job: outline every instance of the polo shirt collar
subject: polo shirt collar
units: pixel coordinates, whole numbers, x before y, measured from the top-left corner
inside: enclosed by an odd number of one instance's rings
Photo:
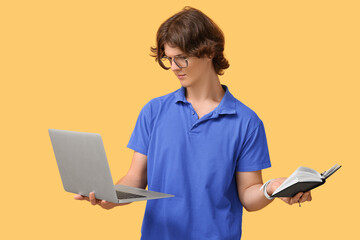
[[[225,85],[221,85],[225,91],[225,93],[220,103],[214,110],[215,117],[216,117],[220,114],[236,114],[236,100],[233,96],[228,89],[229,88]],[[175,103],[180,102],[191,104],[186,100],[185,93],[185,87],[181,87],[175,94]]]

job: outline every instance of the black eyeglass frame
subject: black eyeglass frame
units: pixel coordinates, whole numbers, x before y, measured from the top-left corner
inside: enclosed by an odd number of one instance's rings
[[[174,61],[177,66],[182,69],[183,68],[189,67],[188,66],[188,57],[184,56],[176,56],[173,58],[165,56],[160,59],[159,58],[159,63],[162,68],[166,70],[168,70],[172,67],[167,67],[163,64],[163,60],[161,59],[165,59],[169,60],[171,65],[172,65],[172,61]],[[181,58],[185,60],[186,66],[183,67],[179,65],[176,61],[177,58]]]

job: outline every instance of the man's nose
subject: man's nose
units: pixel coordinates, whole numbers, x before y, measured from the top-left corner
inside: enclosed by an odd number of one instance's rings
[[[173,71],[180,70],[180,69],[177,65],[174,60],[172,61],[171,62],[171,70]]]

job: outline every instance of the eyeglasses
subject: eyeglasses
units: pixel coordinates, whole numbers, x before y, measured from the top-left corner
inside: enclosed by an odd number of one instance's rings
[[[176,56],[173,58],[164,56],[164,57],[161,58],[159,62],[162,68],[166,69],[164,70],[168,70],[170,69],[172,65],[172,61],[180,68],[184,68],[188,67],[188,57],[182,56]]]

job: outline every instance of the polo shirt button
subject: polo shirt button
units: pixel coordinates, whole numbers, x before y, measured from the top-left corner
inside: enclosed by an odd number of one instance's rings
[[[192,115],[196,114],[194,113],[196,112],[192,112]]]

